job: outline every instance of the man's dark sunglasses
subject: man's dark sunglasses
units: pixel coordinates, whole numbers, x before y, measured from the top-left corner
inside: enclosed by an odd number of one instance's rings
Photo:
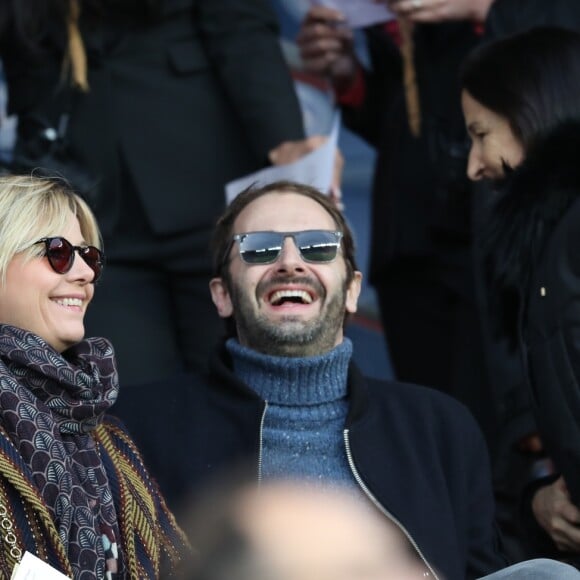
[[[240,257],[246,264],[272,264],[280,257],[285,239],[291,237],[300,253],[302,260],[309,263],[330,263],[336,258],[343,234],[338,231],[314,230],[306,230],[294,232],[281,232],[269,231],[241,233],[233,236],[230,246],[238,242]],[[230,254],[228,249],[226,256]]]
[[[49,237],[38,240],[35,244],[45,243],[45,253],[50,265],[55,272],[59,274],[65,274],[72,269],[75,257],[73,253],[77,252],[94,273],[93,283],[98,280],[102,272],[105,258],[103,253],[97,248],[93,246],[74,246],[68,240],[63,237]]]

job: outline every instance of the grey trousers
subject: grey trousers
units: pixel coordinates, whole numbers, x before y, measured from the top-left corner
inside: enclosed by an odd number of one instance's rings
[[[481,578],[478,580],[573,580],[580,580],[580,571],[573,567],[554,560],[546,559],[533,559],[516,564]]]

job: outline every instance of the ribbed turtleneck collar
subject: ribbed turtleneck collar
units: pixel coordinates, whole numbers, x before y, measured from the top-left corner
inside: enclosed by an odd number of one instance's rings
[[[240,345],[236,339],[229,339],[225,345],[232,357],[235,375],[262,398],[270,403],[280,405],[314,405],[338,400],[346,397],[348,368],[352,354],[352,342],[345,337],[342,343],[327,353],[317,356],[301,358],[291,357],[282,357],[266,355]]]

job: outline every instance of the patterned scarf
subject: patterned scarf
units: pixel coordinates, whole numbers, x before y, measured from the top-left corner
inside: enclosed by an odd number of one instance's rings
[[[117,517],[108,480],[91,434],[105,413],[116,400],[118,392],[118,379],[112,346],[103,338],[86,339],[62,354],[58,353],[39,337],[27,331],[7,325],[0,325],[0,422],[31,471],[32,479],[52,514],[60,537],[68,555],[76,580],[114,578],[120,567],[117,544],[119,536]]]

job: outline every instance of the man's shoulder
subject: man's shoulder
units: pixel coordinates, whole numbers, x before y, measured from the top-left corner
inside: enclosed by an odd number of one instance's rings
[[[475,425],[475,419],[465,405],[451,396],[431,387],[393,380],[387,380],[368,377],[362,377],[369,394],[371,405],[377,409],[383,408],[390,413],[403,414],[412,420],[443,422],[449,425],[470,423]]]
[[[391,398],[395,398],[399,400],[407,400],[424,404],[430,404],[446,406],[463,406],[456,399],[432,387],[421,385],[414,383],[400,381],[393,379],[382,379],[361,375],[362,379],[373,396]]]
[[[430,465],[432,470],[444,469],[453,472],[456,468],[461,470],[472,462],[472,458],[481,454],[485,457],[486,447],[483,435],[475,419],[467,408],[459,401],[433,388],[395,381],[388,381],[362,378],[363,384],[358,390],[353,384],[353,401],[348,426],[356,453],[371,465],[379,457],[394,457],[403,464],[410,457],[420,457],[424,465]],[[366,401],[356,390],[368,393]],[[370,440],[375,451],[366,450]],[[451,464],[464,467],[451,467]]]

